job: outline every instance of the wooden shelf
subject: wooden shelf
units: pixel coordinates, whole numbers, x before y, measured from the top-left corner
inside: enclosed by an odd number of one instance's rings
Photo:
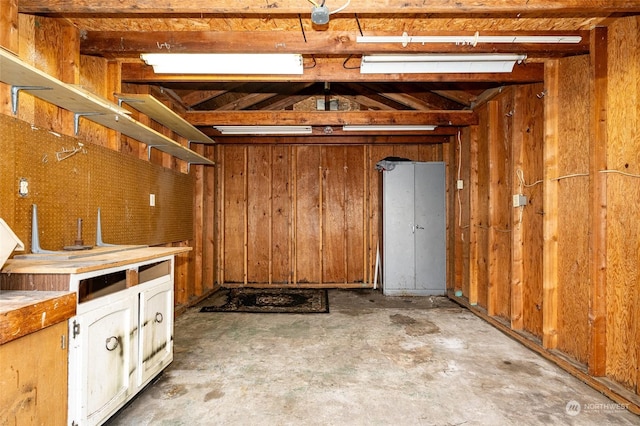
[[[137,140],[149,146],[165,152],[190,164],[215,165],[212,161],[130,117],[129,111],[109,101],[87,91],[78,86],[65,83],[52,77],[32,66],[24,62],[8,51],[0,48],[0,81],[12,86],[12,102],[14,113],[17,109],[19,91],[22,91],[72,112],[76,115],[76,127],[79,117],[83,117]]]
[[[147,94],[115,94],[121,103],[126,103],[138,111],[143,113],[154,120],[194,143],[214,144],[216,142],[210,138],[168,107],[151,95]]]

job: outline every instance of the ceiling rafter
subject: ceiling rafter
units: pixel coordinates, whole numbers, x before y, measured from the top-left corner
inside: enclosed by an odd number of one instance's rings
[[[533,83],[543,81],[544,75],[544,65],[540,63],[525,63],[515,65],[511,73],[456,74],[361,74],[359,68],[359,58],[354,58],[355,66],[345,67],[344,61],[333,58],[315,58],[314,63],[305,68],[303,75],[211,75],[179,74],[155,74],[150,66],[134,63],[122,63],[122,80],[126,82],[135,83],[154,84],[186,82],[194,83],[217,82],[248,82],[252,81],[272,82],[276,81],[287,82],[379,82],[384,81],[407,82],[475,82]]]
[[[477,124],[478,118],[474,112],[465,110],[461,111],[345,111],[248,111],[190,111],[185,113],[185,119],[195,126],[234,125],[241,123],[250,123],[254,125],[308,125],[315,126],[370,125],[374,124],[381,125],[399,124],[408,125],[418,125],[431,124],[441,126],[465,126]]]
[[[427,7],[423,0],[389,0],[374,2],[367,0],[352,0],[349,5],[342,13],[373,14],[399,14],[428,13],[433,16],[442,14],[467,16],[473,14],[485,16],[508,15],[528,16],[573,14],[577,15],[586,14],[600,16],[606,14],[640,12],[640,4],[633,0],[592,0],[588,1],[576,0],[531,0],[525,1],[486,0],[480,2],[473,0],[430,0]],[[128,14],[132,15],[149,14],[207,14],[250,15],[309,14],[312,6],[303,0],[268,0],[261,2],[252,2],[248,7],[246,2],[239,2],[234,0],[104,0],[97,2],[90,0],[50,0],[46,2],[39,0],[21,0],[18,4],[19,12],[41,14],[59,13],[80,15],[85,14]],[[333,9],[342,6],[344,1],[330,3]]]

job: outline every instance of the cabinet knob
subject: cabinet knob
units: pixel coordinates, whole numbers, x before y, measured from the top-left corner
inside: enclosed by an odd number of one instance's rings
[[[112,336],[106,339],[106,348],[108,351],[112,351],[116,349],[118,347],[119,343],[119,338],[115,336]]]
[[[159,312],[157,312],[155,316],[155,322],[160,323],[164,322],[163,321],[163,314]]]

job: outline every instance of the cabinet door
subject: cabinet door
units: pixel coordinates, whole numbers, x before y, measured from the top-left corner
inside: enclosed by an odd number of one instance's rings
[[[137,353],[137,304],[135,298],[120,297],[111,299],[100,308],[85,313],[70,320],[70,335],[71,341],[69,371],[69,420],[84,425],[93,425],[98,424],[117,410],[135,389],[133,378]]]
[[[65,321],[9,342],[0,346],[0,425],[66,425],[67,359],[67,322]]]
[[[415,254],[416,262],[415,271],[416,275],[415,286],[415,293],[421,295],[444,295],[446,291],[446,227],[445,204],[445,167],[443,162],[426,162],[415,164]]]
[[[142,386],[158,373],[172,361],[173,357],[173,286],[171,278],[166,277],[159,283],[154,284],[157,280],[144,285],[140,293],[140,344],[139,351],[140,355],[138,369],[139,373],[137,385]]]
[[[414,165],[410,162],[405,163],[397,163],[393,170],[383,172],[383,290],[384,294],[402,294],[414,288],[415,282],[415,261],[414,236],[415,232],[414,211]]]

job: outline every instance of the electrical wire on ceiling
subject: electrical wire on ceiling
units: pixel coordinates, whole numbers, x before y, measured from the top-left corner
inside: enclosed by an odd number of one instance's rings
[[[349,6],[351,0],[347,0],[347,2],[342,6],[335,10],[329,13],[332,14],[338,13],[342,11]],[[323,3],[324,5],[324,0]]]

